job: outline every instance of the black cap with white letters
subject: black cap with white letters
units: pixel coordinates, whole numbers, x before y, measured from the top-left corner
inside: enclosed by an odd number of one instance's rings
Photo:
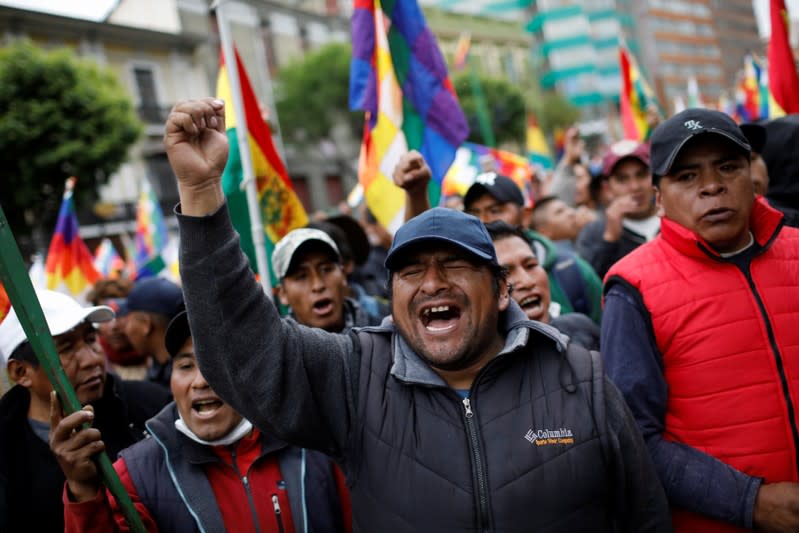
[[[693,108],[682,111],[660,124],[652,133],[651,140],[650,158],[653,175],[658,177],[668,174],[679,153],[689,140],[699,135],[706,134],[714,134],[722,136],[733,142],[744,151],[751,152],[751,148],[747,138],[732,118],[723,112],[707,109]]]

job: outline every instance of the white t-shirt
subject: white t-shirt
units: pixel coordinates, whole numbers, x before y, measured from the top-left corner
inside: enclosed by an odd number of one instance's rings
[[[623,226],[628,229],[644,237],[647,242],[650,241],[656,237],[660,230],[661,218],[655,214],[645,219],[632,219],[624,218],[622,222]]]

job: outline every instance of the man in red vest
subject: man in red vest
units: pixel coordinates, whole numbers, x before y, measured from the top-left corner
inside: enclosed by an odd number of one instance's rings
[[[799,231],[784,225],[783,215],[754,195],[750,172],[750,145],[738,126],[722,112],[691,108],[662,123],[651,136],[651,161],[659,209],[663,217],[660,236],[623,258],[609,271],[605,281],[605,306],[601,341],[607,372],[623,393],[640,426],[673,508],[673,523],[677,532],[719,532],[753,528],[766,531],[799,531],[799,259]]]

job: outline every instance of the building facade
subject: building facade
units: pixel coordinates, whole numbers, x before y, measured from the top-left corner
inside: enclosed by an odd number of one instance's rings
[[[210,0],[120,0],[101,20],[88,20],[0,6],[0,34],[5,43],[20,39],[28,39],[45,48],[69,47],[80,57],[91,59],[113,71],[123,83],[145,127],[143,138],[130,150],[129,159],[100,191],[100,202],[94,206],[78,206],[82,232],[86,239],[122,233],[132,233],[135,226],[135,205],[145,179],[149,181],[159,198],[169,226],[174,226],[170,213],[177,200],[175,181],[163,148],[163,126],[171,106],[181,100],[214,94],[219,62],[220,39]],[[257,97],[272,117],[276,116],[272,95],[273,80],[281,68],[324,44],[349,41],[350,3],[331,0],[226,1],[230,28]],[[335,206],[357,182],[356,165],[359,144],[335,132],[338,143],[329,142],[309,147],[285,146],[277,140],[298,194],[309,212]]]

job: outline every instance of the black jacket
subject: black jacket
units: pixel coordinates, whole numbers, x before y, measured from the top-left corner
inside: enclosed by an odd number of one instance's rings
[[[769,178],[769,184],[766,196],[770,204],[781,211],[786,215],[785,221],[788,226],[799,227],[799,156],[796,149],[799,144],[799,115],[789,115],[765,123],[766,133],[766,141],[761,155],[768,168]]]
[[[355,531],[609,531],[669,531],[671,526],[666,499],[640,434],[618,391],[603,376],[598,359],[579,347],[566,348],[563,337],[547,325],[529,321],[514,302],[499,324],[506,337],[505,349],[482,370],[464,400],[409,347],[393,327],[369,328],[342,336],[279,319],[277,311],[255,282],[223,206],[215,215],[199,218],[179,216],[183,287],[196,350],[203,374],[217,393],[257,426],[291,444],[322,451],[340,461],[351,487]]]
[[[599,218],[582,229],[576,243],[577,253],[590,264],[602,279],[612,265],[638,247],[646,242],[646,238],[632,231],[626,227],[623,228],[621,238],[615,242],[607,242],[602,238],[605,230],[606,220],[603,212]]]
[[[65,478],[47,443],[41,440],[33,431],[28,421],[27,414],[30,402],[30,394],[26,388],[16,385],[0,399],[0,533],[64,531],[62,495]],[[95,412],[94,426],[101,431],[107,452],[113,461],[119,452],[144,436],[145,421],[156,413],[170,400],[169,395],[163,388],[151,383],[119,380],[108,374],[103,397],[93,405]]]

